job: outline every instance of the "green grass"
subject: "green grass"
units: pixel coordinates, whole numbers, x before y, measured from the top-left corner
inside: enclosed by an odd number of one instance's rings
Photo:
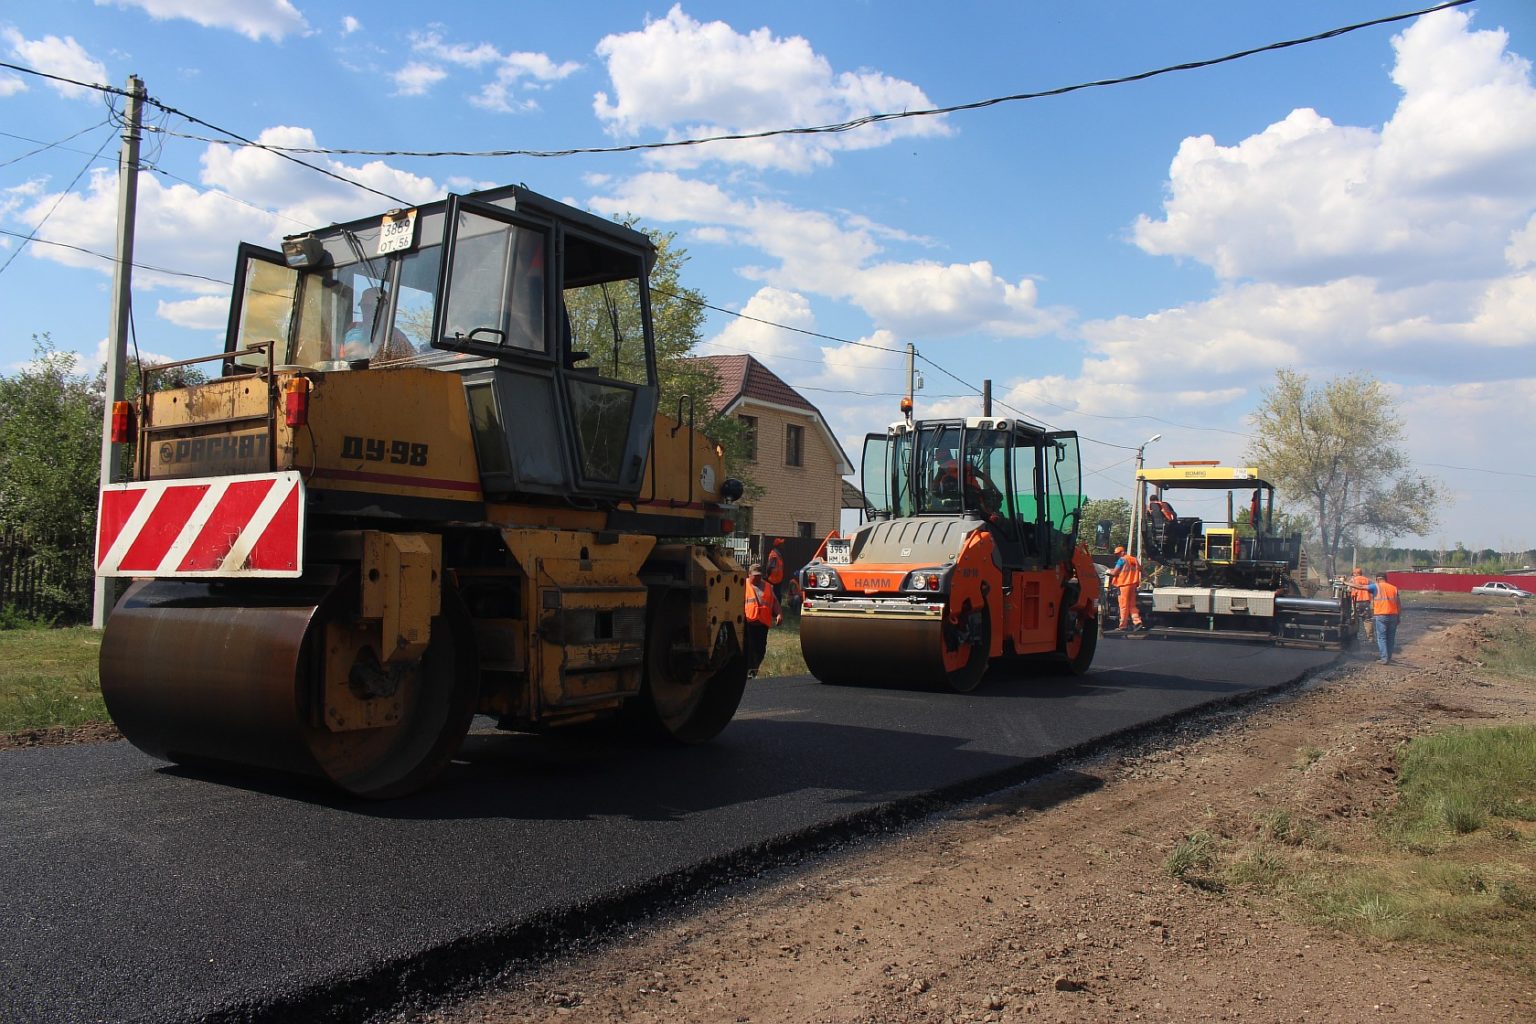
[[[800,620],[798,614],[786,614],[782,624],[770,630],[766,655],[758,673],[760,677],[772,677],[808,674],[808,670],[801,653],[799,630]]]
[[[1536,633],[1520,622],[1504,622],[1494,628],[1492,637],[1482,650],[1486,667],[1501,676],[1526,679],[1536,682]]]
[[[30,628],[0,631],[0,733],[53,726],[73,726],[109,720],[99,688],[98,665],[100,633],[86,626],[60,629]]]
[[[1399,801],[1383,821],[1383,834],[1397,846],[1418,850],[1436,850],[1453,838],[1479,832],[1495,819],[1523,822],[1536,821],[1536,729],[1524,725],[1477,729],[1459,729],[1415,740],[1400,754]]]

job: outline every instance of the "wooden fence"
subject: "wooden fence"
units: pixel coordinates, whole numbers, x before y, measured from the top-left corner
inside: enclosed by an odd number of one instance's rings
[[[8,529],[0,531],[0,615],[65,624],[89,621],[93,597],[92,552],[88,550],[60,549],[32,543],[20,530]]]

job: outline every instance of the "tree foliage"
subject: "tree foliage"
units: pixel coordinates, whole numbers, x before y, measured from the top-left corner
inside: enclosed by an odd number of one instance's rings
[[[1336,573],[1341,550],[1369,533],[1384,541],[1401,534],[1422,534],[1433,528],[1443,497],[1439,483],[1413,472],[1411,461],[1403,449],[1402,426],[1396,409],[1380,383],[1365,373],[1345,375],[1314,389],[1305,375],[1279,369],[1274,385],[1265,391],[1262,403],[1249,419],[1258,435],[1248,448],[1248,457],[1278,486],[1282,494],[1303,504],[1317,532],[1329,574]]]
[[[661,411],[687,422],[691,408],[696,427],[725,449],[727,473],[746,483],[749,497],[760,491],[744,471],[751,442],[746,425],[734,416],[717,416],[711,409],[723,385],[709,364],[696,360],[694,350],[701,339],[706,300],[700,291],[682,284],[682,271],[689,258],[686,250],[676,244],[675,233],[644,229],[633,223],[628,225],[645,231],[657,247],[657,258],[649,281]]]
[[[1112,550],[1117,545],[1128,545],[1131,514],[1131,505],[1128,499],[1121,497],[1109,499],[1094,499],[1085,501],[1081,515],[1081,536],[1090,542],[1094,549]],[[1098,534],[1098,525],[1102,522],[1110,522],[1107,539],[1102,544]]]
[[[56,351],[48,335],[34,336],[35,359],[11,376],[0,376],[0,526],[25,538],[50,605],[64,608],[71,618],[90,611],[92,570],[89,552],[93,549],[101,449],[102,397],[91,378],[76,372],[76,356]]]

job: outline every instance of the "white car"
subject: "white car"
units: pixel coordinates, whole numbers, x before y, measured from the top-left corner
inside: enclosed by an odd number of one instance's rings
[[[1471,593],[1479,595],[1496,595],[1520,598],[1528,598],[1532,596],[1531,592],[1520,588],[1503,581],[1490,581],[1473,587]]]

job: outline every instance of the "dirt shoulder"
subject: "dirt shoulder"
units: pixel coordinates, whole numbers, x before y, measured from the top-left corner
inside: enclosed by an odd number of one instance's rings
[[[1306,690],[1196,727],[1160,746],[1086,763],[946,818],[717,899],[695,915],[677,915],[599,951],[509,978],[503,990],[418,1018],[441,1024],[522,1022],[698,1022],[1163,1021],[1536,1021],[1536,988],[1511,968],[1437,951],[1365,940],[1309,923],[1274,899],[1236,889],[1215,894],[1175,880],[1163,866],[1171,849],[1194,829],[1240,837],[1278,807],[1316,821],[1346,847],[1394,793],[1393,751],[1401,740],[1460,721],[1536,721],[1536,693],[1480,672],[1478,652],[1491,618],[1438,619],[1388,667],[1358,653]]]

